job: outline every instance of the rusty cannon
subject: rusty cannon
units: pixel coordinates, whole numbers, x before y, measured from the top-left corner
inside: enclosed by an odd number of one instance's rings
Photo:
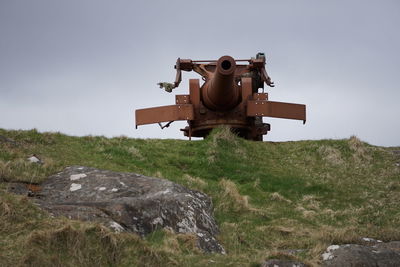
[[[264,92],[264,84],[274,88],[274,84],[265,69],[266,59],[264,53],[258,53],[255,58],[247,59],[235,59],[229,56],[223,56],[217,60],[202,60],[178,59],[175,66],[177,72],[174,83],[161,82],[157,85],[169,92],[178,87],[182,79],[182,71],[194,71],[202,76],[204,83],[200,86],[200,79],[189,79],[189,94],[176,95],[176,104],[172,105],[135,110],[136,127],[147,124],[158,123],[162,129],[169,126],[173,121],[186,120],[188,125],[182,130],[187,137],[206,137],[213,128],[223,125],[230,127],[233,132],[242,137],[251,140],[262,141],[264,136],[270,129],[270,124],[263,122],[262,117],[271,117],[300,120],[306,122],[306,105],[269,101],[268,93]],[[167,122],[163,126],[161,122]]]

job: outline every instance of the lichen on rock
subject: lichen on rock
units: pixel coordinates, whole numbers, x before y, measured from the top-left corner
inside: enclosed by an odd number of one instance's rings
[[[99,222],[103,224],[117,232],[126,231],[135,233],[144,236],[160,228],[171,229],[177,233],[193,233],[198,237],[197,245],[206,252],[226,253],[215,237],[218,233],[218,227],[212,213],[212,203],[210,198],[202,192],[192,190],[164,179],[149,177],[133,173],[121,173],[80,166],[70,166],[61,172],[51,176],[43,183],[40,197],[37,201],[40,206],[56,216],[64,216],[74,219]]]

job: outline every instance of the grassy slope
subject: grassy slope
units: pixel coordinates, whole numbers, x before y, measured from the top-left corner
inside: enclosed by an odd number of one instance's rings
[[[15,140],[15,144],[0,139],[0,265],[65,265],[69,266],[98,264],[127,266],[136,264],[153,266],[163,264],[192,265],[255,265],[270,257],[299,259],[312,264],[318,264],[319,255],[326,246],[335,243],[358,242],[359,238],[367,236],[384,240],[400,240],[400,230],[397,225],[400,220],[400,172],[393,155],[386,149],[366,144],[354,137],[344,140],[328,140],[275,143],[246,141],[238,138],[225,129],[220,129],[203,141],[168,140],[91,137],[72,137],[57,133],[39,133],[35,131],[8,131],[0,129],[0,136]],[[215,213],[221,232],[219,239],[228,252],[228,256],[202,254],[195,248],[192,235],[177,235],[160,230],[143,240],[131,234],[116,234],[98,225],[73,221],[63,218],[52,218],[40,210],[27,198],[5,193],[8,181],[41,182],[49,175],[69,165],[82,165],[117,171],[135,172],[151,176],[162,177],[209,194],[213,198]],[[41,165],[27,163],[26,158],[32,154],[38,155],[45,163]],[[295,257],[285,253],[289,249],[306,249]]]

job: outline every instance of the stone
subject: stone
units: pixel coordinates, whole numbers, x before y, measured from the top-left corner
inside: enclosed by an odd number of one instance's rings
[[[115,172],[80,166],[71,166],[56,174],[51,176],[41,185],[42,190],[37,196],[38,205],[55,216],[65,216],[69,218],[102,223],[117,232],[129,231],[144,236],[158,229],[164,228],[180,233],[196,234],[198,247],[207,252],[225,253],[224,249],[215,238],[218,233],[218,227],[212,215],[212,201],[207,195],[201,192],[189,189],[165,179],[154,178],[132,173]]]
[[[32,163],[43,164],[43,162],[35,155],[33,155],[29,157],[28,156],[27,160]]]
[[[355,244],[337,245],[329,246],[326,251],[322,255],[322,265],[332,267],[340,266],[345,267],[355,266],[374,267],[391,267],[400,266],[400,241],[394,241],[386,243],[382,242],[383,241],[367,238],[363,238],[364,245]],[[371,246],[367,244],[371,242]]]

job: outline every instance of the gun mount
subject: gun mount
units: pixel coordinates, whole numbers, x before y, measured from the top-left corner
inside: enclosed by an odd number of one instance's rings
[[[190,137],[206,137],[212,129],[221,125],[227,125],[241,137],[252,140],[262,141],[262,137],[270,130],[270,124],[263,123],[262,117],[273,117],[306,121],[306,105],[271,101],[268,100],[268,93],[264,93],[264,84],[274,88],[274,84],[265,69],[266,60],[264,53],[258,53],[256,58],[236,60],[229,56],[224,56],[216,60],[202,60],[178,59],[175,68],[177,72],[175,83],[158,83],[160,87],[170,92],[180,84],[182,77],[182,71],[194,71],[202,76],[204,82],[201,87],[198,79],[189,79],[189,95],[176,95],[176,104],[172,105],[136,110],[136,126],[155,123],[159,123],[161,128],[168,127],[173,121],[184,120],[188,121],[188,126],[183,129],[184,135]],[[163,127],[160,122],[168,122]],[[249,64],[236,64],[240,62],[246,62]],[[262,87],[262,92],[258,91]]]

